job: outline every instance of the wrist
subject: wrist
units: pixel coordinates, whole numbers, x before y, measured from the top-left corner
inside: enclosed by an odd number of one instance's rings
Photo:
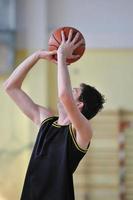
[[[39,50],[35,52],[34,56],[35,56],[37,60],[41,59],[41,50]]]
[[[61,59],[66,61],[67,58],[65,54],[61,52],[58,52],[57,55],[58,59]]]

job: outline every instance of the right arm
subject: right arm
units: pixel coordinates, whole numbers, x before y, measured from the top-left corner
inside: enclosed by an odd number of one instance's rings
[[[51,52],[41,50],[34,53],[23,61],[14,71],[10,76],[4,83],[3,86],[5,90],[7,93],[18,106],[26,116],[27,116],[38,126],[40,126],[41,122],[48,117],[52,116],[53,114],[48,109],[36,104],[32,100],[21,88],[23,82],[27,74],[30,70],[37,62],[38,60],[42,58],[44,59],[51,60],[51,56],[55,54],[56,53],[55,51]]]

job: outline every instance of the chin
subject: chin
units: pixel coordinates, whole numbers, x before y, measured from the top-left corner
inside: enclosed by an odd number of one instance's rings
[[[59,101],[61,100],[58,100],[57,105],[58,108],[62,108],[63,106],[61,102]]]

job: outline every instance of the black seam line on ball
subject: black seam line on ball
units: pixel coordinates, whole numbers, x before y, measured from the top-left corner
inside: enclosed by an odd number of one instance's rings
[[[85,46],[85,44],[81,44],[80,46]]]
[[[56,42],[60,45],[60,43],[56,38],[53,33],[52,35]]]
[[[49,45],[49,47],[56,47],[57,50],[59,48],[55,45]]]

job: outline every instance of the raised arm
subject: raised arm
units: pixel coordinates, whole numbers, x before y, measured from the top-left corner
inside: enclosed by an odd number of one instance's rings
[[[77,105],[73,96],[71,85],[70,78],[68,70],[68,67],[66,63],[66,58],[74,58],[73,51],[83,42],[82,40],[77,43],[77,40],[79,36],[79,34],[76,34],[75,38],[71,41],[72,37],[72,31],[69,32],[68,40],[66,41],[65,42],[65,37],[63,31],[62,34],[62,42],[57,52],[58,60],[58,95],[60,100],[64,106],[65,109],[68,117],[71,122],[73,126],[76,130],[76,138],[78,143],[83,147],[87,147],[88,144],[91,139],[92,135],[92,131],[88,120],[83,116],[78,106]],[[78,102],[81,103],[82,106],[82,102]]]
[[[3,86],[5,90],[7,93],[18,106],[26,116],[27,116],[38,126],[40,126],[41,122],[46,118],[52,115],[52,113],[48,109],[34,103],[30,97],[21,89],[22,85],[23,82],[26,76],[31,69],[37,62],[38,60],[42,58],[45,59],[50,60],[52,55],[53,55],[56,53],[55,51],[51,52],[40,50],[31,55],[22,62],[13,72],[8,79],[4,82]]]

